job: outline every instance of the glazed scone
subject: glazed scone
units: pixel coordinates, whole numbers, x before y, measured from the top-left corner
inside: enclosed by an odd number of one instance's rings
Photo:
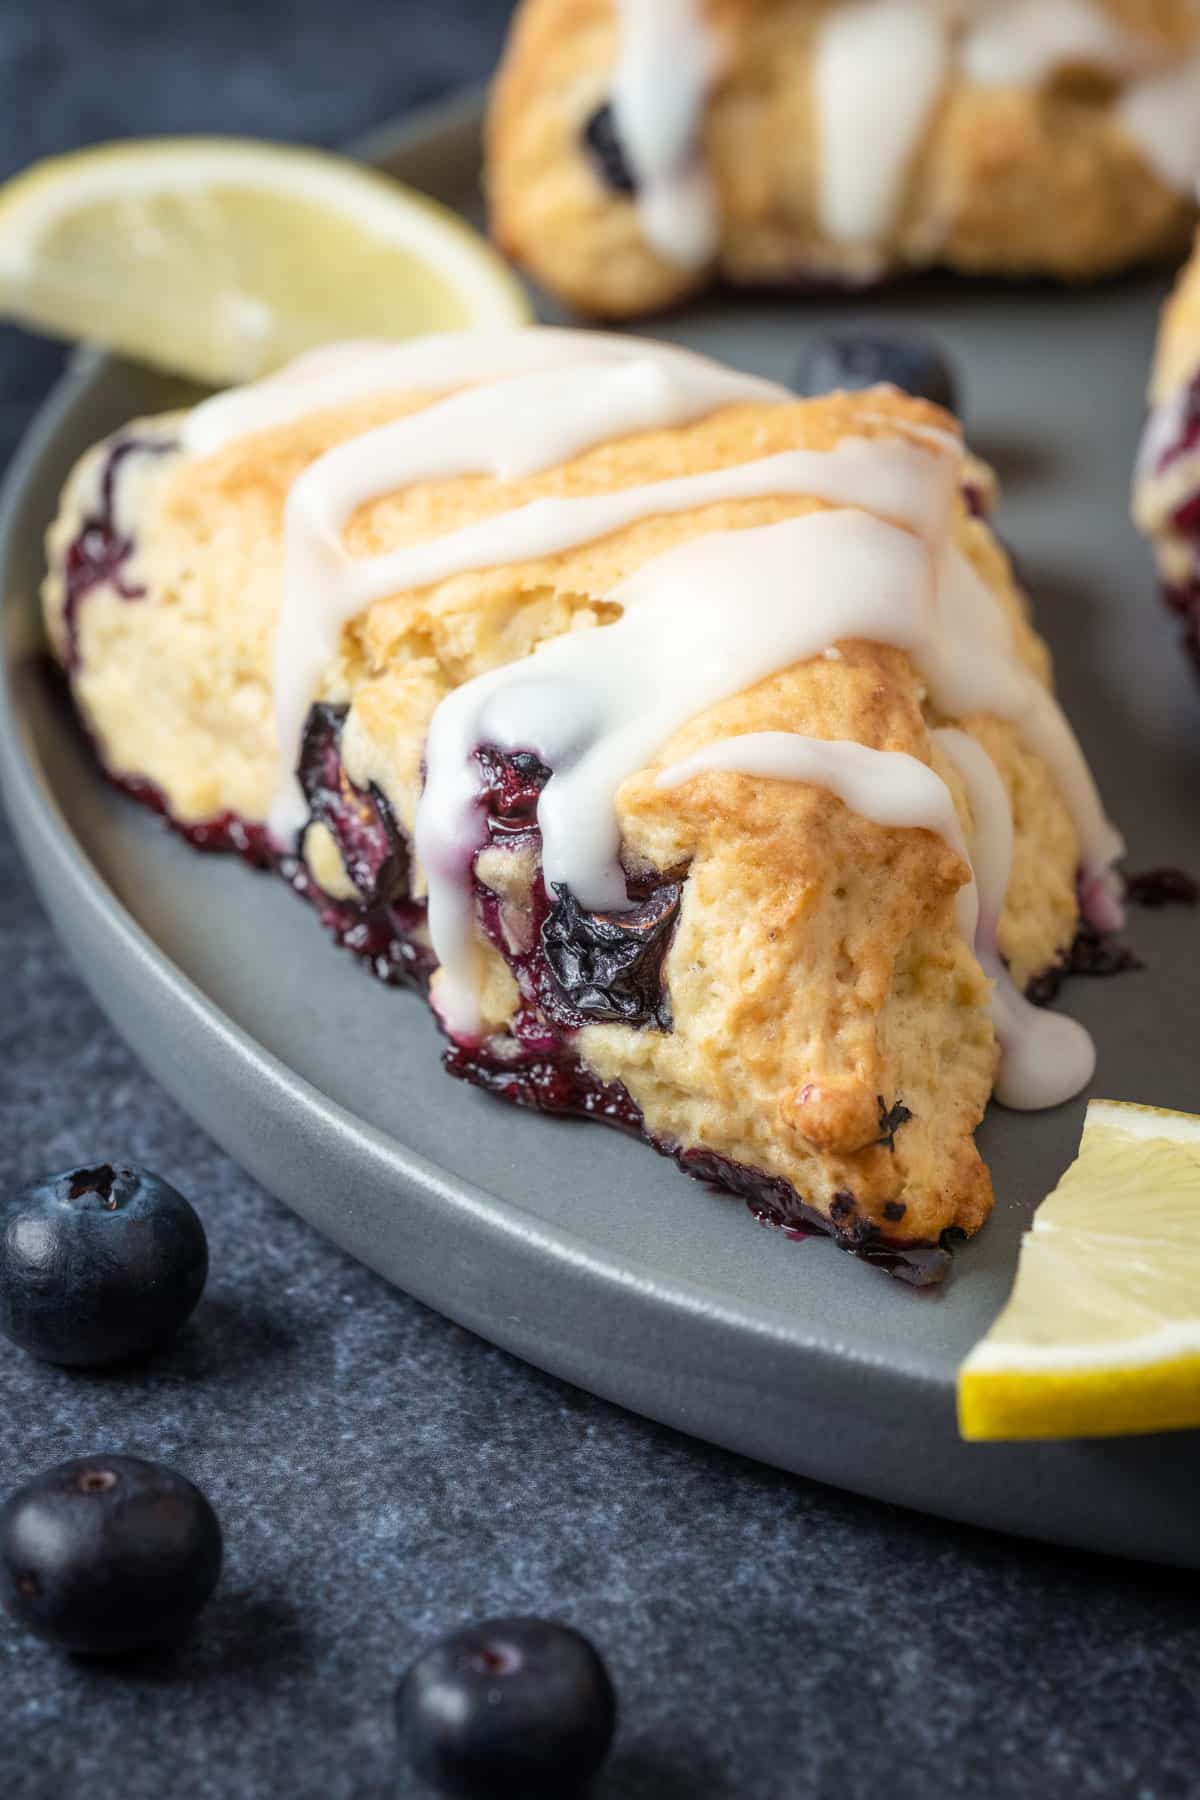
[[[1083,902],[1104,924],[1117,839],[1050,689],[1050,668],[1004,554],[968,499],[979,483],[948,415],[886,388],[807,401],[674,348],[628,338],[538,330],[395,347],[346,346],[180,416],[135,424],[82,459],[49,536],[45,610],[50,636],[106,768],[195,839],[270,859],[379,974],[429,981],[453,1071],[519,1103],[618,1122],[783,1220],[818,1219],[847,1248],[931,1270],[946,1230],[975,1231],[991,1207],[991,1183],[972,1136],[994,1088],[1019,1107],[1054,1102],[1090,1078],[1091,1043],[1069,1020],[1030,1008],[1019,991],[1068,952]]]
[[[969,273],[1082,279],[1179,251],[1189,228],[1200,165],[1200,13],[1194,0],[522,0],[494,91],[487,134],[487,181],[494,235],[503,249],[548,287],[582,310],[607,317],[637,316],[673,303],[717,276],[746,285],[861,285],[907,269],[939,264]]]
[[[1152,545],[1164,595],[1185,622],[1185,645],[1200,669],[1200,245],[1199,241],[1163,313],[1149,395],[1149,415],[1135,474],[1134,509],[1135,520]]]

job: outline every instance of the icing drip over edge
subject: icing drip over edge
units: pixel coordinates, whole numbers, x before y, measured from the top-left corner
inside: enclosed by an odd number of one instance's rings
[[[1017,1110],[1039,1110],[1073,1098],[1092,1079],[1097,1055],[1089,1034],[1073,1020],[1032,1006],[1015,986],[999,954],[997,931],[1010,879],[1014,830],[1007,793],[986,751],[966,733],[946,727],[932,737],[962,775],[973,819],[973,851],[969,851],[949,788],[933,768],[906,753],[878,751],[854,742],[821,740],[790,733],[749,734],[714,743],[659,774],[656,785],[671,789],[710,769],[822,786],[862,816],[888,828],[924,829],[938,834],[972,869],[972,880],[958,892],[957,912],[963,935],[993,985],[990,1010],[1002,1058],[994,1095],[1004,1105]]]

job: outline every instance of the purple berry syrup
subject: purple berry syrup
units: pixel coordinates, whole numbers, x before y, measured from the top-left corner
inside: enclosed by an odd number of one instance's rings
[[[1077,976],[1106,977],[1141,970],[1144,966],[1132,950],[1111,937],[1100,934],[1090,925],[1082,922],[1069,949],[1063,953],[1057,962],[1030,981],[1026,988],[1026,997],[1036,1006],[1047,1007],[1057,999],[1067,979]]]
[[[855,1196],[848,1192],[836,1194],[827,1217],[803,1201],[795,1189],[783,1179],[737,1163],[715,1152],[692,1149],[667,1151],[685,1173],[743,1198],[757,1221],[797,1242],[812,1236],[831,1236],[840,1248],[916,1287],[934,1286],[944,1280],[953,1260],[947,1244],[894,1243],[886,1238],[871,1221],[860,1214]],[[903,1217],[903,1203],[894,1203],[893,1208]]]
[[[181,822],[171,812],[165,795],[155,783],[145,778],[125,776],[106,770],[106,776],[113,786],[159,815],[170,828],[194,848],[201,851],[236,855],[252,867],[262,870],[276,867],[277,859],[268,831],[264,825],[245,821],[232,812],[225,812],[199,822]]]
[[[593,1119],[639,1135],[645,1135],[640,1111],[621,1083],[605,1084],[565,1047],[544,1051],[520,1049],[511,1061],[484,1046],[468,1047],[454,1043],[443,1055],[443,1064],[451,1074],[512,1103],[550,1115]]]
[[[1142,970],[1145,966],[1132,949],[1121,943],[1115,935],[1100,932],[1082,920],[1072,944],[1056,963],[1033,979],[1026,988],[1026,997],[1037,1006],[1049,1006],[1058,997],[1066,980],[1078,976],[1103,978]],[[1125,897],[1130,904],[1149,910],[1159,910],[1170,905],[1195,906],[1200,900],[1200,887],[1190,875],[1177,868],[1157,868],[1125,877]]]
[[[310,809],[310,821],[323,824],[335,841],[347,873],[368,910],[408,896],[408,851],[389,803],[377,785],[361,789],[348,777],[341,755],[341,737],[348,708],[320,703],[310,709],[297,772]]]
[[[662,979],[662,967],[674,931],[681,895],[678,883],[650,875],[627,882],[632,909],[618,914],[589,913],[562,885],[548,896],[539,866],[531,892],[528,948],[516,949],[504,931],[501,898],[477,880],[476,893],[484,933],[506,961],[527,1004],[542,1014],[550,1030],[571,1033],[588,1023],[613,1022],[670,1029],[669,1003]],[[475,752],[484,776],[481,793],[490,844],[538,848],[537,801],[551,773],[531,751],[502,752],[489,744]]]
[[[145,597],[145,587],[126,581],[123,571],[134,551],[134,538],[120,533],[116,521],[116,492],[119,475],[131,458],[143,455],[162,455],[177,447],[172,441],[143,438],[123,438],[112,445],[102,468],[97,507],[83,519],[78,533],[67,548],[64,563],[65,595],[63,620],[66,645],[66,666],[72,673],[78,666],[78,615],[81,602],[100,585],[109,585],[125,600],[134,601]]]
[[[320,922],[337,945],[361,961],[371,974],[388,985],[426,990],[436,962],[424,936],[425,908],[422,902],[404,900],[368,907],[332,898],[319,887],[300,858],[286,857],[278,862],[279,871],[295,893],[315,909]]]
[[[1133,904],[1148,910],[1159,910],[1170,905],[1196,906],[1200,901],[1200,885],[1188,874],[1177,868],[1163,867],[1143,871],[1128,877],[1126,881],[1126,897]]]
[[[312,907],[337,944],[363,962],[374,976],[390,985],[426,988],[435,963],[424,931],[425,911],[423,903],[412,900],[394,884],[386,887],[386,896],[362,904],[334,899],[317,886],[301,856],[281,854],[267,827],[227,812],[199,822],[183,822],[174,816],[161,789],[147,778],[123,776],[104,770],[111,784],[159,815],[170,829],[198,850],[233,854],[259,870],[276,870],[298,896]],[[341,768],[339,752],[324,763],[331,783],[330,795],[341,800],[351,787]],[[374,855],[372,863],[381,878],[386,859]],[[332,805],[326,809],[326,821],[332,812]],[[378,829],[384,829],[382,812]]]

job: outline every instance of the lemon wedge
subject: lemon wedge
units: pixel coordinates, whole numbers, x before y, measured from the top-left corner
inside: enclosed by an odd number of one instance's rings
[[[339,338],[400,338],[434,330],[507,327],[527,322],[531,312],[520,284],[484,239],[454,213],[377,172],[331,154],[246,140],[197,138],[135,141],[92,148],[41,162],[0,188],[0,313],[47,334],[94,341],[145,362],[219,386],[266,374],[306,349]]]
[[[969,1440],[1095,1437],[1200,1427],[1200,1117],[1118,1102],[1094,1101],[1089,1105],[1078,1158],[1037,1213],[1022,1245],[1016,1281],[1008,1306],[959,1371],[958,1398],[960,1433]]]

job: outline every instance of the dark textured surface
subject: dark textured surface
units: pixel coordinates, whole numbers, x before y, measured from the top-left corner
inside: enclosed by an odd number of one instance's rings
[[[51,938],[0,825],[0,1175],[7,1180],[111,1152],[157,1167],[192,1197],[208,1224],[214,1268],[207,1296],[177,1347],[141,1372],[86,1377],[39,1367],[0,1346],[0,1487],[66,1456],[106,1447],[173,1461],[206,1488],[225,1522],[229,1563],[220,1594],[194,1640],[175,1655],[115,1672],[67,1663],[0,1624],[0,1793],[15,1800],[286,1795],[340,1798],[412,1792],[391,1773],[390,1687],[427,1638],[481,1613],[529,1609],[559,1614],[591,1633],[608,1654],[624,1705],[618,1750],[599,1800],[799,1800],[803,1796],[1121,1796],[1149,1800],[1200,1794],[1200,1586],[1190,1577],[1047,1551],[919,1519],[757,1469],[637,1421],[533,1373],[413,1304],[326,1247],[219,1155],[132,1060],[87,999]],[[487,68],[507,6],[356,0],[349,8],[298,0],[164,8],[139,0],[5,0],[0,9],[0,166],[112,132],[215,128],[336,141]],[[0,334],[0,436],[5,454],[58,367],[58,352]]]

